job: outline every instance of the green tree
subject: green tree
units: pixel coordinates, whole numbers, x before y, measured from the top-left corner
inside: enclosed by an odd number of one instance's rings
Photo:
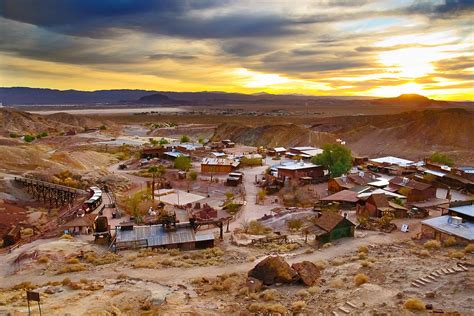
[[[190,169],[192,165],[191,163],[191,159],[188,157],[184,156],[180,156],[176,158],[174,162],[174,168],[186,171]]]
[[[159,142],[160,145],[164,145],[169,143],[165,138],[161,138]]]
[[[24,141],[29,143],[30,142],[31,142],[35,140],[35,136],[29,135],[25,135],[24,137]]]
[[[186,135],[182,135],[182,137],[180,139],[180,143],[186,143],[190,142],[190,138]]]
[[[135,221],[140,222],[144,214],[142,209],[141,208],[141,204],[143,200],[143,196],[144,196],[142,191],[140,191],[135,193],[131,196],[128,196],[125,200],[125,204],[127,213],[135,217]]]
[[[438,152],[433,152],[429,157],[429,161],[445,165],[450,166],[454,166],[454,161],[451,157],[444,153]]]
[[[317,156],[313,157],[312,162],[315,164],[321,165],[328,169],[331,177],[338,177],[350,170],[352,166],[352,157],[350,149],[342,145],[338,144],[327,144],[323,146],[323,152]]]
[[[189,190],[191,183],[197,180],[197,177],[198,175],[196,171],[191,171],[187,174],[187,178],[188,184],[187,190],[189,193]]]
[[[204,144],[205,143],[205,139],[201,137],[198,139],[199,144]]]
[[[157,146],[159,143],[160,142],[154,139],[155,138],[150,138],[149,141],[152,146]]]

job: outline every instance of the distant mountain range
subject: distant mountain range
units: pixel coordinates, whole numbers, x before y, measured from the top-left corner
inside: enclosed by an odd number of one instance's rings
[[[131,103],[152,104],[175,104],[229,102],[239,103],[240,102],[283,101],[331,99],[368,99],[364,97],[340,97],[336,96],[332,97],[297,95],[277,95],[265,93],[249,94],[218,92],[168,92],[145,90],[99,90],[95,91],[61,90],[36,88],[18,87],[13,87],[9,88],[0,88],[0,101],[5,106],[32,105],[52,105],[97,104]]]
[[[63,90],[17,87],[0,88],[0,101],[5,106],[58,105],[119,105],[123,106],[132,105],[208,105],[239,104],[298,104],[302,105],[307,104],[312,105],[323,102],[327,105],[341,105],[362,104],[371,106],[382,105],[403,105],[421,107],[436,107],[462,104],[460,102],[453,102],[433,100],[423,96],[414,94],[403,94],[395,98],[387,98],[379,99],[367,97],[316,96],[292,94],[282,95],[263,93],[250,94],[218,92],[165,92],[146,90],[103,90],[91,91]],[[471,102],[461,102],[465,104]]]

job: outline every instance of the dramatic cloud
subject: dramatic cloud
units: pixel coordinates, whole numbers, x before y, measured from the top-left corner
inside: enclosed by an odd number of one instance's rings
[[[219,90],[245,92],[304,93],[327,95],[394,95],[405,92],[415,92],[445,98],[472,99],[473,60],[474,54],[472,19],[474,5],[472,0],[414,0],[390,1],[374,0],[352,1],[340,0],[262,1],[202,0],[0,0],[0,85],[8,86],[19,85],[85,89],[112,88],[140,88],[164,90]]]

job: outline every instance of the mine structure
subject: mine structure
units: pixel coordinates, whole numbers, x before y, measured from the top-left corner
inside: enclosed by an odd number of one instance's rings
[[[31,179],[20,177],[15,177],[14,181],[22,185],[26,190],[29,193],[37,200],[42,200],[44,203],[49,202],[50,206],[58,206],[67,204],[73,202],[75,198],[79,195],[85,195],[88,193],[83,190],[39,180]]]

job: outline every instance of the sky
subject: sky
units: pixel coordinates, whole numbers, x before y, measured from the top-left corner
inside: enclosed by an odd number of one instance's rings
[[[0,87],[22,86],[61,89],[95,90],[104,89],[141,89],[165,91],[220,91],[249,93],[304,94],[328,96],[366,96],[393,97],[405,93],[416,93],[437,99],[452,100],[473,100],[474,58],[473,26],[474,0],[388,0],[384,1],[370,0],[250,0],[246,1],[214,0],[0,0]]]

